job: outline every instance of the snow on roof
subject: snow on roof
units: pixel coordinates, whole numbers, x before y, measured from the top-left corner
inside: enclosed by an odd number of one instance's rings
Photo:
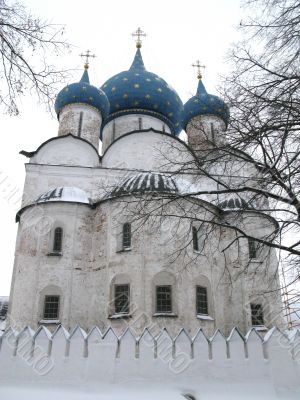
[[[90,200],[87,193],[81,189],[80,189],[76,187],[59,187],[52,189],[43,194],[39,196],[36,200],[37,203],[53,202],[57,201],[74,202],[79,203],[90,204]]]
[[[9,297],[7,296],[0,296],[0,303],[4,302],[8,302],[9,301]]]

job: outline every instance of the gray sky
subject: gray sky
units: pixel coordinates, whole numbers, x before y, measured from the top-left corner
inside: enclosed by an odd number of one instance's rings
[[[219,82],[219,74],[226,74],[229,68],[224,59],[231,43],[239,38],[235,29],[242,17],[239,0],[188,0],[175,2],[170,0],[139,0],[112,0],[108,1],[90,0],[76,2],[69,0],[25,0],[24,4],[36,15],[56,23],[65,25],[67,40],[74,45],[72,51],[62,57],[49,57],[52,63],[66,68],[79,69],[73,73],[74,79],[66,84],[80,79],[84,62],[78,55],[89,48],[98,56],[91,61],[89,73],[92,85],[99,86],[110,77],[123,70],[127,70],[131,64],[135,51],[135,44],[131,34],[139,26],[148,34],[143,42],[142,53],[146,68],[162,77],[177,91],[183,102],[193,95],[197,85],[196,72],[190,65],[199,58],[206,67],[203,79],[206,89],[211,93],[216,93],[216,88]],[[24,182],[24,163],[28,160],[17,153],[21,150],[32,151],[49,138],[57,135],[58,124],[56,119],[28,95],[23,100],[21,116],[15,117],[1,116],[2,145],[0,149],[0,211],[2,224],[1,239],[0,295],[9,295],[17,226],[14,221],[15,215],[19,208]]]

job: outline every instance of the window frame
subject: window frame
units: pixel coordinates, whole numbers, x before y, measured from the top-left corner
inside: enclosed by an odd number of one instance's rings
[[[196,305],[195,303],[196,309],[196,315],[210,316],[209,315],[209,308],[208,293],[208,289],[206,286],[200,285],[196,285]],[[199,305],[198,294],[198,290],[200,289],[204,289],[205,291],[205,301],[206,307],[205,311],[207,312],[199,312],[198,305]]]
[[[59,295],[54,295],[48,294],[50,295],[45,295],[44,298],[43,316],[43,320],[59,320],[60,312],[60,308],[61,300]],[[47,318],[46,313],[47,299],[52,298],[50,297],[54,297],[58,299],[57,304],[57,311],[56,316],[48,317]],[[48,310],[48,314],[50,311],[51,310]],[[48,302],[48,304],[52,304],[50,303]],[[53,301],[52,303],[54,303]]]
[[[264,326],[265,323],[264,318],[264,308],[262,303],[250,303],[251,317],[251,325],[254,327]],[[253,307],[258,307],[259,309],[259,313],[255,315],[254,312],[254,311],[258,311],[253,309],[255,308]],[[259,323],[255,323],[255,319],[258,320]]]
[[[113,309],[114,315],[126,315],[130,314],[130,284],[128,283],[116,283],[118,284],[114,284],[113,301]],[[127,295],[127,300],[126,309],[123,311],[118,311],[116,302],[117,300],[117,288],[121,288],[119,287],[126,287],[128,288]],[[124,308],[124,306],[121,307]]]
[[[172,285],[156,285],[155,288],[155,314],[173,314],[173,307],[174,309],[173,300],[173,289]],[[169,296],[170,309],[168,310],[162,308],[166,308],[166,304],[165,306],[160,305],[161,308],[159,310],[158,297],[158,290],[162,288],[166,288],[170,289]],[[165,301],[167,301],[166,298]]]
[[[59,226],[54,229],[53,239],[52,252],[55,254],[61,254],[62,252],[63,233],[63,228]],[[57,238],[57,234],[59,231],[59,241]],[[59,243],[59,246],[57,246],[57,243]]]
[[[257,260],[258,256],[258,250],[257,241],[254,240],[256,239],[248,238],[248,249],[249,259],[252,260]]]
[[[192,237],[193,247],[193,251],[198,252],[199,252],[199,248],[198,231],[197,229],[194,225],[192,228]]]
[[[131,224],[128,222],[127,222],[123,224],[122,231],[122,248],[123,250],[127,250],[131,249],[132,239],[131,228]],[[127,228],[127,232],[126,230]]]

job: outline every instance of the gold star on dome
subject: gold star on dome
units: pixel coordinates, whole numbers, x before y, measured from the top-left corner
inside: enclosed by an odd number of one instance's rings
[[[197,77],[200,81],[202,78],[202,74],[201,69],[203,68],[207,68],[203,65],[201,65],[199,60],[197,60],[195,64],[192,64],[193,67],[197,68]]]
[[[141,37],[145,37],[147,36],[145,32],[142,31],[140,27],[138,27],[138,28],[134,33],[133,31],[132,36],[137,38],[136,41],[136,46],[137,48],[141,48],[142,46],[142,42]]]
[[[138,84],[134,84],[134,88],[139,88],[141,86]]]

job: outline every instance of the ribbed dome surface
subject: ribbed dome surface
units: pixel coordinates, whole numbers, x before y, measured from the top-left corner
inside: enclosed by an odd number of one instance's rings
[[[203,80],[199,80],[197,91],[196,95],[187,101],[184,106],[182,126],[185,130],[189,121],[193,118],[199,115],[212,115],[220,117],[224,121],[227,127],[229,116],[229,110],[226,104],[218,97],[214,95],[208,94],[202,81]]]
[[[132,65],[128,71],[124,71],[110,78],[101,88],[106,94],[110,104],[110,115],[108,121],[118,115],[134,113],[140,113],[154,116],[165,122],[170,127],[172,134],[178,134],[181,130],[181,118],[183,109],[183,105],[176,91],[172,88],[160,77],[153,73],[146,71],[140,50],[138,48]]]
[[[102,119],[106,118],[109,112],[109,103],[107,97],[103,91],[99,89],[94,86],[90,85],[89,80],[88,71],[85,69],[80,82],[74,83],[67,86],[60,91],[57,96],[55,103],[55,111],[58,116],[62,108],[66,105],[76,103],[82,103],[90,105],[98,109],[101,113]]]
[[[253,211],[253,207],[250,203],[243,199],[238,197],[234,198],[230,198],[225,200],[218,204],[218,207],[225,211],[243,210],[247,210],[252,209]]]
[[[57,201],[74,202],[79,203],[90,204],[90,200],[86,192],[81,189],[74,187],[58,187],[54,189],[52,189],[41,195],[36,199],[36,203],[54,202]]]
[[[127,178],[111,192],[109,197],[115,197],[128,194],[134,193],[157,192],[177,192],[177,187],[173,179],[164,175],[157,173],[140,173],[142,174],[135,175],[129,178]]]

